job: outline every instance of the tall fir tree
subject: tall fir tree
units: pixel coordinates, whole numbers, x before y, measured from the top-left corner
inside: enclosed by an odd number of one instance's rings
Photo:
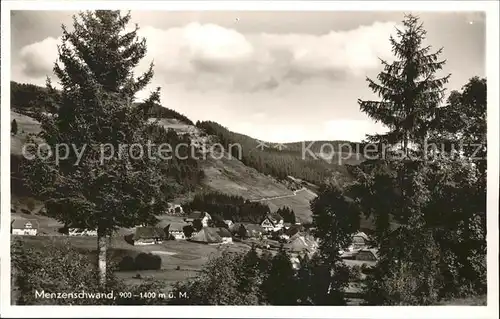
[[[376,121],[382,123],[390,129],[388,133],[384,134],[369,136],[369,141],[394,145],[402,142],[402,149],[406,155],[411,141],[419,145],[426,136],[433,120],[437,108],[442,100],[444,91],[443,87],[448,81],[449,75],[440,78],[436,77],[436,72],[442,68],[446,61],[438,59],[443,49],[438,50],[434,53],[430,53],[431,46],[422,46],[426,33],[418,18],[412,15],[406,15],[403,22],[404,30],[397,29],[398,40],[391,36],[390,40],[395,57],[395,61],[391,63],[381,60],[384,70],[377,77],[380,84],[367,77],[370,89],[380,97],[381,101],[364,100],[357,100],[361,110]]]
[[[264,293],[269,304],[274,305],[296,305],[298,298],[297,283],[295,275],[295,271],[290,260],[290,256],[284,249],[282,245],[279,251],[273,258],[271,262],[269,273],[262,286],[263,293]]]
[[[132,107],[135,94],[146,87],[153,76],[153,65],[139,77],[134,77],[134,69],[147,52],[145,39],[139,40],[137,35],[138,27],[126,33],[126,28],[131,18],[130,13],[124,15],[118,11],[83,12],[74,17],[73,30],[69,32],[63,24],[62,43],[59,47],[59,58],[54,67],[54,71],[63,89],[57,90],[48,82],[49,101],[57,111],[57,117],[43,117],[41,136],[53,151],[66,145],[67,156],[55,161],[54,157],[44,156],[24,161],[23,168],[31,190],[37,195],[44,199],[48,214],[63,223],[68,227],[97,229],[98,267],[100,286],[106,286],[106,259],[108,240],[113,231],[120,227],[132,227],[138,224],[156,222],[156,216],[164,211],[171,189],[166,174],[168,170],[167,163],[157,156],[147,156],[136,151],[141,148],[146,151],[148,125],[142,108]],[[159,90],[143,103],[148,107],[159,101]]]

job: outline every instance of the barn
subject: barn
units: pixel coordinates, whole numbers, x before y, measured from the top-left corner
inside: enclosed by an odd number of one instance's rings
[[[133,243],[135,245],[148,245],[161,244],[165,238],[165,233],[163,229],[155,227],[145,226],[147,227],[137,227],[135,232],[132,237]]]

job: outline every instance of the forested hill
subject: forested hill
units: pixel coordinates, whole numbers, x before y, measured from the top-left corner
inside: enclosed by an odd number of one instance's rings
[[[48,93],[46,88],[31,84],[18,83],[14,81],[11,81],[11,109],[19,113],[36,117],[36,114],[40,112],[46,112],[51,113],[56,110],[47,109],[46,105],[50,103],[44,103],[48,97]],[[157,104],[148,110],[148,116],[154,118],[161,118],[176,119],[186,124],[195,125],[192,121],[184,115],[166,107]],[[134,103],[135,107],[141,104],[139,103]]]
[[[303,155],[302,142],[283,144],[279,144],[263,142],[248,136],[230,131],[218,123],[210,121],[202,121],[195,124],[209,134],[217,137],[222,145],[231,152],[234,157],[239,156],[240,149],[234,145],[241,145],[241,161],[246,165],[254,168],[262,173],[273,176],[279,179],[284,179],[288,176],[293,176],[318,185],[323,183],[327,180],[333,180],[341,185],[345,180],[350,178],[347,168],[344,164],[355,164],[360,161],[355,154],[343,154],[338,152],[336,147],[343,141],[331,141],[315,142],[304,158]],[[323,142],[329,143],[335,150],[334,154],[319,154],[319,149]],[[328,161],[323,159],[322,156],[331,156]],[[330,151],[329,145],[323,150]],[[306,146],[310,144],[306,142]]]
[[[312,141],[281,144],[270,143],[266,142],[262,143],[256,139],[242,134],[231,132],[216,122],[205,121],[198,122],[196,126],[210,135],[216,136],[226,150],[232,151],[232,155],[242,161],[245,165],[253,168],[262,173],[280,179],[284,179],[288,176],[293,176],[317,185],[321,184],[328,180],[333,180],[341,185],[350,176],[344,164],[356,164],[361,160],[351,152],[356,150],[355,144],[345,141]],[[47,88],[31,84],[23,84],[11,81],[11,109],[19,113],[38,119],[38,115],[44,112],[52,113],[57,110],[46,109],[48,94]],[[175,119],[187,125],[194,125],[190,119],[174,110],[158,105],[148,110],[148,116],[152,118],[167,119]],[[242,153],[240,158],[237,146],[229,149],[229,145],[241,144]],[[303,158],[304,144],[308,149],[307,155]],[[341,147],[338,145],[352,145],[352,149]],[[334,154],[325,154],[320,152],[330,152],[334,150]],[[140,103],[134,103],[136,107]]]

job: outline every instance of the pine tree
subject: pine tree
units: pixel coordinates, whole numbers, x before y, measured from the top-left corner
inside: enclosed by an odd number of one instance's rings
[[[402,142],[403,152],[408,155],[408,147],[410,142],[421,143],[427,134],[435,114],[436,109],[443,98],[443,87],[448,81],[450,75],[440,78],[436,77],[436,72],[442,68],[446,61],[439,61],[439,56],[442,52],[442,48],[430,54],[431,46],[422,46],[426,33],[417,16],[407,15],[403,21],[404,31],[397,29],[398,41],[391,36],[390,40],[396,60],[391,63],[381,60],[384,70],[377,77],[380,84],[367,77],[370,89],[380,97],[382,101],[358,100],[361,111],[376,121],[385,125],[391,130],[387,133],[368,137],[373,142],[395,145]]]
[[[293,267],[288,254],[284,249],[282,245],[276,256],[272,259],[269,274],[263,284],[263,291],[268,301],[272,305],[295,305],[298,299],[297,284]]]
[[[146,154],[147,127],[155,124],[148,124],[141,108],[132,107],[135,94],[146,87],[153,75],[152,63],[147,72],[136,78],[132,72],[146,53],[145,39],[139,40],[137,36],[138,27],[128,32],[124,32],[131,17],[129,13],[123,15],[118,11],[83,12],[74,17],[73,31],[69,31],[63,24],[62,43],[59,47],[59,61],[55,63],[54,71],[63,89],[58,94],[48,79],[47,84],[50,100],[58,111],[56,117],[42,119],[42,137],[53,151],[59,145],[67,145],[68,156],[55,162],[53,156],[46,159],[38,158],[24,163],[24,171],[33,192],[43,198],[49,215],[64,223],[68,227],[97,229],[99,285],[104,286],[106,282],[106,256],[108,240],[113,231],[120,227],[132,227],[138,224],[152,224],[156,222],[156,216],[163,212],[171,191],[166,177],[167,163],[156,156],[143,156],[127,148],[134,144],[140,146]],[[143,103],[148,107],[159,101],[159,90]]]

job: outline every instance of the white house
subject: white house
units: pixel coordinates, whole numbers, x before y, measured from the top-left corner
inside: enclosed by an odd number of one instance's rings
[[[32,236],[36,236],[38,231],[38,224],[36,221],[30,220],[16,219],[11,222],[11,231],[13,235],[21,235]]]
[[[176,240],[182,240],[186,239],[186,237],[183,230],[183,226],[182,224],[174,223],[170,223],[168,227],[168,234],[174,238]]]
[[[195,211],[185,218],[186,223],[187,222],[193,222],[196,220],[200,220],[202,225],[202,227],[208,227],[209,221],[212,220],[211,215],[206,212]]]
[[[148,245],[161,244],[165,238],[165,234],[163,230],[159,228],[153,227],[138,227],[135,232],[132,236],[133,245]]]
[[[261,223],[261,227],[267,232],[275,232],[281,230],[284,226],[284,221],[282,217],[280,215],[276,214],[268,214],[263,220]]]

